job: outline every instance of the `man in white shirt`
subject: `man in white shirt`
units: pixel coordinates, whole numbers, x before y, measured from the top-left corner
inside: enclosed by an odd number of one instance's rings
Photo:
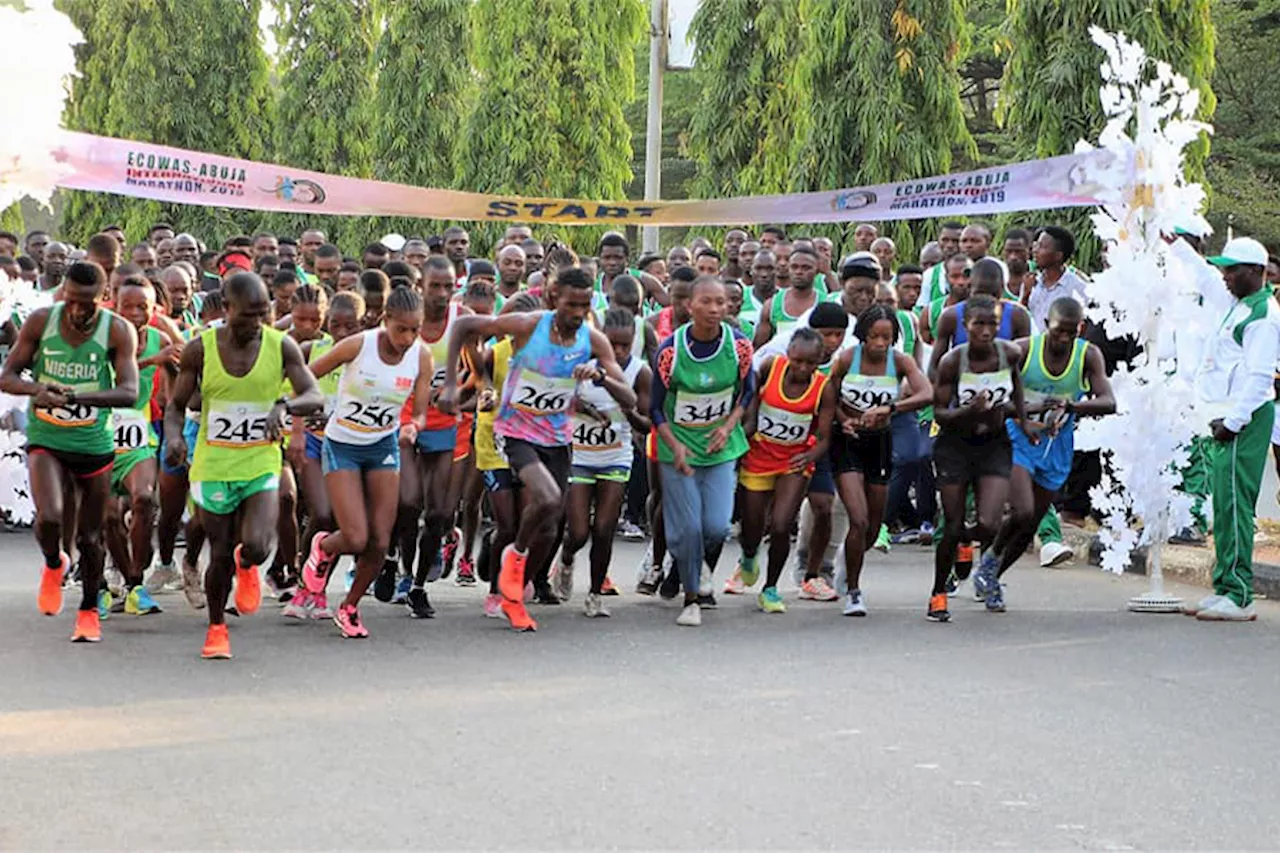
[[[1199,619],[1217,621],[1251,621],[1257,617],[1252,601],[1252,553],[1256,507],[1275,418],[1273,375],[1280,352],[1280,309],[1262,283],[1268,254],[1260,242],[1247,237],[1230,240],[1220,255],[1207,260],[1222,269],[1225,288],[1205,288],[1204,305],[1222,318],[1215,333],[1206,343],[1196,382],[1197,393],[1211,418],[1210,427],[1215,442],[1209,451],[1216,560],[1213,572],[1214,594],[1189,608]]]
[[[1033,247],[1033,252],[1038,270],[1035,283],[1027,302],[1036,331],[1044,331],[1047,327],[1050,306],[1058,298],[1070,296],[1083,304],[1087,304],[1085,281],[1068,264],[1075,250],[1075,240],[1070,231],[1058,226],[1047,226],[1040,233]]]

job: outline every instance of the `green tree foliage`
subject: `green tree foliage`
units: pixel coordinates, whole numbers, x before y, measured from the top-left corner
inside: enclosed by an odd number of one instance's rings
[[[275,161],[282,164],[327,173],[363,178],[372,177],[374,162],[374,125],[373,121],[375,17],[372,0],[277,0],[280,21],[275,32],[280,48],[278,63],[280,78],[277,124],[275,130]],[[327,217],[320,225],[333,241],[340,241],[350,252],[373,236],[374,222],[364,217]],[[298,214],[278,214],[271,217],[272,226],[281,234],[296,234],[317,220],[303,211]],[[438,61],[438,57],[428,56],[426,61]]]
[[[67,122],[75,129],[240,158],[264,160],[270,129],[268,67],[257,24],[261,0],[94,0],[66,0],[66,9],[88,39],[78,54],[85,79],[73,84]],[[97,200],[84,204],[74,199],[68,206],[65,233],[80,241],[111,221],[122,225],[130,238],[140,238],[152,222],[162,218],[211,240],[238,230],[257,215],[242,211],[160,203],[134,199]]]
[[[617,0],[606,15],[593,0],[478,0],[472,7],[472,27],[484,37],[476,39],[473,61],[480,80],[476,105],[466,125],[459,187],[469,191],[545,196],[570,196],[603,200],[622,198],[631,176],[632,144],[623,108],[635,97],[634,49],[644,30],[646,7],[643,0]],[[591,246],[601,229],[568,230],[566,234],[581,248]],[[473,228],[473,242],[486,248],[500,230],[498,226]]]
[[[811,190],[858,186],[950,172],[956,149],[972,159],[977,152],[965,123],[960,96],[959,59],[964,49],[964,15],[961,0],[803,0],[801,7],[807,37],[798,65],[799,88],[810,93],[811,107],[797,112],[795,188]],[[915,251],[911,222],[896,222],[881,230],[894,238],[904,258]],[[879,26],[867,26],[868,21],[884,22]]]
[[[961,92],[968,127],[977,147],[976,161],[960,155],[953,167],[959,171],[1009,163],[1018,159],[1011,140],[997,121],[1000,87],[1006,64],[1013,48],[1005,28],[1006,0],[969,0],[966,12],[969,49],[960,66]]]
[[[1276,75],[1275,58],[1280,56],[1280,0],[1216,0],[1212,10],[1217,32],[1216,67],[1212,83],[1218,99],[1208,176],[1212,189],[1209,219],[1220,239],[1224,237],[1229,221],[1238,233],[1256,236],[1275,251],[1280,251],[1280,77]]]
[[[0,212],[0,230],[9,231],[18,235],[22,235],[25,228],[24,218],[21,208],[20,202],[15,202]]]
[[[375,96],[375,148],[376,174],[380,179],[425,187],[451,188],[457,179],[458,157],[463,127],[472,99],[474,82],[469,59],[469,0],[398,0],[388,3],[376,55],[377,77]],[[398,231],[405,234],[420,233],[432,226],[419,220],[386,218],[379,225],[379,231]]]
[[[1008,36],[1015,49],[1007,65],[1002,94],[1006,107],[1005,123],[1021,158],[1039,158],[1069,153],[1079,139],[1095,140],[1105,123],[1098,96],[1100,83],[1098,69],[1105,55],[1089,39],[1088,28],[1094,24],[1113,32],[1122,31],[1145,47],[1149,55],[1166,61],[1201,91],[1201,118],[1209,119],[1216,103],[1209,83],[1214,69],[1215,38],[1208,0],[1008,0]],[[1062,221],[1080,237],[1091,234],[1087,208],[1070,211],[1048,211],[1038,216],[1043,221]],[[1194,147],[1187,160],[1192,177],[1202,177],[1208,146],[1207,138]],[[1082,239],[1078,263],[1085,267],[1097,264],[1099,247],[1093,239]]]
[[[802,44],[799,4],[772,0],[703,0],[690,27],[695,43],[695,76],[701,95],[689,129],[690,150],[699,167],[690,194],[700,198],[787,191],[793,178],[795,120],[808,105],[809,93],[795,71]],[[842,43],[845,33],[828,33],[827,37]]]

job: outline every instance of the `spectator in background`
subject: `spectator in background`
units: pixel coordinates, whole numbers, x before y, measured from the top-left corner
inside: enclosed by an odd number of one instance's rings
[[[1036,331],[1044,331],[1047,327],[1049,308],[1054,300],[1068,295],[1087,306],[1086,283],[1068,264],[1075,250],[1075,240],[1070,231],[1058,226],[1047,226],[1040,233],[1034,245],[1034,256],[1038,270],[1035,283],[1027,302]]]
[[[881,266],[880,280],[887,283],[894,278],[894,264],[896,257],[896,247],[892,239],[885,237],[878,237],[871,245],[870,252],[875,255]]]

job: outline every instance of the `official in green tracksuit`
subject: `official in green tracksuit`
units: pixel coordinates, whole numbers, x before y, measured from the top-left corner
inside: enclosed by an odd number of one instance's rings
[[[1215,442],[1209,449],[1215,555],[1213,578],[1214,594],[1193,607],[1198,619],[1221,621],[1249,621],[1256,618],[1252,600],[1252,557],[1255,511],[1275,417],[1273,375],[1280,351],[1280,309],[1262,284],[1268,253],[1261,243],[1247,237],[1229,240],[1221,255],[1207,259],[1222,270],[1226,291],[1211,288],[1204,294],[1206,307],[1218,309],[1220,321],[1212,338],[1207,342],[1196,380],[1197,393],[1211,417],[1210,428]]]

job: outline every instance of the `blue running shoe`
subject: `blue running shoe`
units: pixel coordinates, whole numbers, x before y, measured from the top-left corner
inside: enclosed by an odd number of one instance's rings
[[[985,607],[988,612],[999,613],[1007,612],[1003,597],[1003,585],[997,581],[992,589],[987,594],[985,600]]]
[[[107,620],[110,615],[113,602],[113,597],[108,589],[100,589],[98,594],[97,603],[97,607],[100,620]]]
[[[139,585],[131,588],[125,600],[125,612],[130,615],[139,616],[144,615],[157,614],[161,612],[160,608],[144,585]]]
[[[395,593],[391,600],[392,604],[406,604],[409,593],[413,585],[412,576],[401,576],[397,584]]]
[[[999,562],[993,553],[989,552],[982,558],[976,570],[972,572],[971,576],[973,583],[975,601],[985,601],[991,587],[998,584],[996,577]]]

